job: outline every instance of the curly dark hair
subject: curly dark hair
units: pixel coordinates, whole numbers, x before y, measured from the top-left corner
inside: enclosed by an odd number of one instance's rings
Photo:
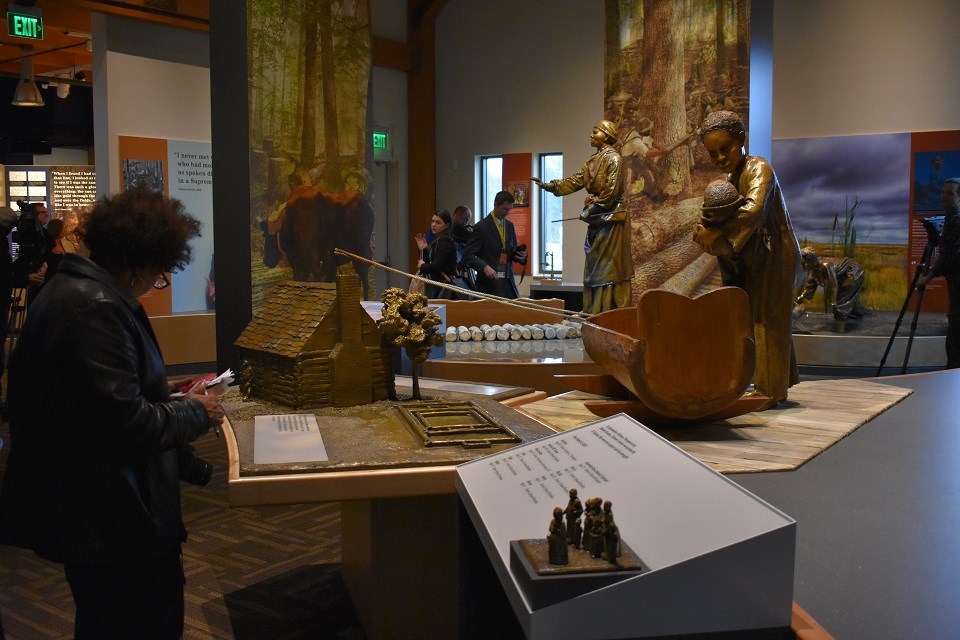
[[[201,223],[185,211],[183,203],[140,185],[121,193],[99,199],[80,223],[78,233],[90,252],[90,259],[109,271],[120,269],[138,270],[144,267],[166,272],[181,269],[191,261],[190,239],[200,235]]]
[[[701,138],[706,134],[712,131],[719,130],[725,130],[736,136],[745,133],[745,127],[743,122],[739,115],[734,112],[721,110],[712,112],[706,115],[702,122],[699,132]]]

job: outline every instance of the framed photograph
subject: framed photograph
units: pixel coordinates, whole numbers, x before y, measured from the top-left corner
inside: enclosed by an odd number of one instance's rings
[[[163,162],[158,160],[132,159],[125,159],[123,166],[123,176],[124,190],[132,189],[133,187],[142,185],[161,194],[164,188],[163,179]]]
[[[513,196],[515,200],[513,205],[516,207],[529,207],[530,181],[519,181],[510,183],[507,189]]]

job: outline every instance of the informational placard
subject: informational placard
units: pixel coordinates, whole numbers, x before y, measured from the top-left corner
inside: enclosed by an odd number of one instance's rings
[[[567,506],[569,489],[576,488],[582,502],[593,496],[611,501],[623,536],[653,569],[684,559],[718,545],[729,544],[763,531],[783,526],[791,520],[627,416],[616,416],[458,466],[457,471],[489,529],[504,560],[508,558],[510,540],[534,537],[546,531],[554,508]],[[710,536],[701,535],[708,528]]]
[[[795,521],[716,472],[644,426],[621,414],[457,466],[457,492],[525,633],[532,640],[573,637],[589,640],[613,637],[643,637],[788,627],[790,622],[795,558]],[[592,497],[610,503],[620,536],[651,570],[625,576],[619,581],[560,600],[544,596],[545,582],[518,579],[509,562],[510,541],[546,537],[554,509],[567,507],[570,489],[576,489],[582,506]],[[576,581],[576,574],[557,579]]]
[[[140,300],[149,315],[211,311],[215,308],[215,291],[213,259],[212,168],[211,143],[206,141],[189,141],[129,136],[118,136],[118,149],[122,182],[126,190],[138,184],[159,191],[182,202],[187,212],[202,223],[201,236],[191,240],[192,261],[182,269],[171,275],[171,287],[155,293],[151,291]]]
[[[329,459],[320,433],[315,415],[311,414],[287,414],[283,415],[255,416],[254,453],[254,464],[294,463],[324,461]]]
[[[910,284],[921,262],[930,238],[921,222],[924,218],[944,215],[941,199],[941,193],[946,180],[957,175],[960,164],[960,130],[919,132],[911,133],[911,160],[908,258],[906,280]],[[943,279],[937,278],[927,285],[923,296],[912,296],[911,309],[922,299],[923,311],[934,312],[946,312],[949,305],[946,283]],[[932,267],[940,257],[935,250],[926,267]]]
[[[50,166],[50,180],[51,208],[55,217],[62,217],[69,211],[80,211],[93,204],[96,199],[96,175],[94,166],[81,165],[77,166]]]
[[[528,254],[532,252],[531,227],[532,221],[530,205],[530,178],[532,170],[532,153],[527,153],[503,154],[503,161],[502,188],[514,195],[515,200],[513,209],[508,218],[514,225],[518,245],[523,244],[527,245]],[[518,274],[528,267],[515,263],[513,264],[514,272]]]
[[[213,310],[215,300],[209,295],[211,282],[213,278],[213,253],[212,170],[211,143],[207,142],[169,140],[167,161],[169,181],[168,195],[181,201],[188,212],[203,224],[202,236],[191,240],[193,260],[181,270],[172,275],[172,309],[174,313],[196,311]]]

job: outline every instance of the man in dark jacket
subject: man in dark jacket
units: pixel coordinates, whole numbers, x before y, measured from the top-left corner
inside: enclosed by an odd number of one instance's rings
[[[948,324],[946,340],[947,368],[960,368],[960,212],[960,177],[947,179],[942,187],[941,201],[945,214],[945,219],[938,247],[937,261],[927,273],[917,280],[917,287],[926,286],[934,277],[943,277],[946,281],[949,298],[949,304],[947,316]]]
[[[0,259],[0,324],[0,330],[6,339],[8,328],[9,313],[11,306],[11,297],[13,289],[28,286],[28,276],[26,272],[15,271],[7,242],[7,237],[17,222],[17,214],[13,209],[3,206],[0,210]],[[0,349],[0,377],[4,370],[4,349]]]
[[[0,208],[0,334],[4,339],[8,338],[10,314],[12,299],[12,293],[15,288],[25,288],[33,284],[42,284],[45,278],[43,271],[31,273],[29,268],[23,261],[13,262],[7,241],[7,237],[17,222],[17,213],[9,207],[4,206]],[[0,348],[0,377],[3,376],[5,364],[5,349]],[[6,402],[0,402],[0,416],[6,421]]]
[[[506,219],[513,207],[514,199],[513,195],[507,191],[501,191],[495,196],[493,209],[489,215],[476,224],[466,244],[464,262],[478,273],[477,287],[482,292],[509,298],[519,297],[512,266],[514,262],[523,265],[527,263],[526,245],[518,245],[514,225]]]

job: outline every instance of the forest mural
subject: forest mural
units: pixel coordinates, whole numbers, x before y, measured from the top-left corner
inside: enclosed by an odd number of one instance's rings
[[[688,294],[719,283],[714,257],[704,254],[692,240],[694,227],[699,220],[703,189],[709,181],[722,176],[709,160],[696,132],[705,114],[722,109],[737,111],[749,126],[749,43],[750,25],[749,0],[606,0],[605,117],[618,125],[620,148],[626,169],[625,205],[631,216],[634,297],[648,288],[661,287]]]
[[[366,133],[367,95],[371,63],[370,7],[368,0],[248,0],[248,34],[250,173],[251,274],[255,312],[273,283],[290,278],[302,281],[333,281],[336,272],[335,245],[366,256],[371,255],[373,216]],[[361,274],[366,290],[370,275],[364,269]]]

